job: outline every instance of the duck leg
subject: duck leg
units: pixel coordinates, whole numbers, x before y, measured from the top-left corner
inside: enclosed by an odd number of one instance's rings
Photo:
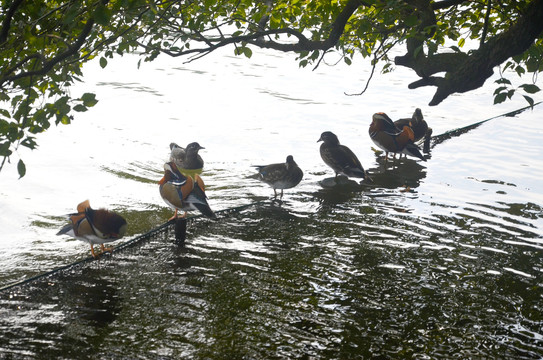
[[[100,256],[98,255],[94,252],[94,249],[92,243],[90,244],[91,252],[92,256],[96,259]]]
[[[174,215],[167,221],[170,221],[177,218],[178,216],[178,209],[176,209]]]
[[[101,244],[100,245],[102,252],[103,253],[107,251],[108,252],[112,253],[113,247],[105,247],[103,243]]]

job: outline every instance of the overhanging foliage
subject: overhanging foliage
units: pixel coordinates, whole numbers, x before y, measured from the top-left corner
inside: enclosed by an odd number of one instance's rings
[[[73,83],[80,80],[82,64],[98,56],[103,68],[113,56],[139,50],[144,61],[151,61],[161,54],[184,58],[184,61],[193,61],[222,47],[233,46],[235,54],[252,57],[252,46],[297,53],[300,66],[318,66],[329,51],[338,54],[349,65],[359,56],[371,59],[372,64],[382,63],[385,72],[392,71],[395,65],[411,68],[420,78],[408,87],[433,86],[437,89],[429,105],[437,105],[453,93],[470,91],[483,85],[498,65],[502,74],[494,94],[494,103],[505,101],[520,90],[527,101],[533,105],[530,95],[540,90],[534,80],[543,66],[543,46],[541,36],[543,29],[543,0],[522,1],[402,0],[267,0],[255,1],[243,0],[217,1],[87,0],[79,1],[13,0],[5,2],[0,12],[0,100],[2,104],[0,111],[0,170],[19,145],[35,148],[34,135],[46,130],[52,122],[66,124],[73,120],[73,112],[84,111],[98,102],[93,94],[72,95],[67,91]],[[527,78],[528,82],[514,89],[507,77],[512,72]],[[390,54],[393,48],[405,49],[404,55],[393,58]],[[467,39],[480,43],[477,49],[465,49]],[[26,173],[24,163],[19,159],[19,175]]]

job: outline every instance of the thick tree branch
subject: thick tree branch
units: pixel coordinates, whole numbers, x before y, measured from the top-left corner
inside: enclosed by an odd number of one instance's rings
[[[528,49],[543,31],[543,0],[534,0],[527,6],[523,15],[508,29],[502,33],[489,39],[476,50],[469,54],[459,53],[444,53],[431,56],[426,56],[421,50],[416,57],[413,46],[410,49],[408,41],[408,53],[395,59],[396,64],[408,67],[414,70],[422,79],[410,84],[409,88],[413,89],[423,86],[436,86],[437,90],[429,105],[437,105],[453,93],[463,93],[480,87],[493,73],[493,68],[499,65],[511,57],[521,54]],[[431,75],[443,71],[447,72],[444,77],[432,77]],[[415,45],[422,46],[422,40]]]

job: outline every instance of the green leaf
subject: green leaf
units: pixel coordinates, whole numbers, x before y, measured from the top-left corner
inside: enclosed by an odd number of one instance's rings
[[[244,47],[243,50],[244,55],[248,58],[251,58],[252,54],[252,50],[250,48],[246,47]]]
[[[67,125],[71,123],[71,118],[66,115],[62,115],[64,116],[61,116],[60,121],[56,121],[62,123],[63,125]]]
[[[404,23],[407,27],[411,27],[416,26],[419,22],[417,15],[413,14],[411,14],[405,18]]]
[[[539,59],[531,58],[526,61],[526,68],[528,72],[535,72],[539,70],[541,60]]]
[[[96,9],[94,13],[94,19],[96,23],[103,26],[107,26],[110,25],[109,22],[111,15],[110,11],[104,6],[103,5],[99,5]]]
[[[26,172],[26,167],[23,161],[21,159],[18,161],[17,168],[19,175],[19,179],[25,176]]]
[[[528,103],[529,103],[532,108],[533,108],[534,104],[534,100],[531,97],[524,95],[523,96]]]
[[[540,89],[537,85],[533,84],[524,84],[519,87],[522,87],[524,91],[531,94],[536,93],[540,91]]]
[[[80,9],[74,4],[75,5],[70,6],[66,12],[65,12],[63,20],[62,21],[64,25],[72,23],[79,13]]]
[[[507,97],[507,93],[500,93],[494,97],[494,104],[496,104],[501,103],[505,101]]]
[[[81,104],[80,104],[73,106],[73,110],[77,111],[78,112],[84,112],[88,110],[89,109],[85,106]]]
[[[106,58],[105,57],[101,57],[99,61],[99,63],[101,67],[101,68],[105,68],[107,66],[108,62]]]
[[[458,45],[461,49],[465,44],[465,38],[460,38],[460,40],[458,41]]]
[[[8,141],[5,142],[0,144],[0,156],[6,157],[12,154],[12,152],[9,148],[10,146],[10,142]]]
[[[505,78],[501,78],[495,81],[495,82],[499,84],[507,84],[511,85],[511,84],[510,80],[509,80]]]
[[[494,94],[495,95],[496,95],[507,89],[507,87],[503,86],[501,87],[499,87],[495,89]]]
[[[84,93],[81,97],[82,102],[83,100],[83,105],[87,107],[91,107],[95,105],[99,101],[96,99],[96,95],[92,93]]]
[[[31,149],[35,149],[37,147],[37,143],[35,142],[34,137],[27,137],[21,142],[21,146],[22,145]]]

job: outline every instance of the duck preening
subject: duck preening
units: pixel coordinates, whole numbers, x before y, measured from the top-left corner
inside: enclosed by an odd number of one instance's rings
[[[127,222],[123,217],[111,211],[104,209],[95,210],[91,208],[88,200],[77,205],[77,212],[69,215],[70,224],[63,227],[56,235],[61,235],[65,234],[86,242],[90,243],[91,252],[92,256],[96,258],[105,251],[110,251],[113,249],[104,247],[104,243],[115,241],[123,237],[127,228]],[[101,248],[101,253],[96,254],[93,247],[94,244],[99,244]]]
[[[404,118],[394,121],[395,126],[399,129],[403,129],[404,126],[407,126],[411,128],[414,136],[413,141],[417,142],[426,136],[429,129],[427,122],[424,119],[421,109],[417,108],[413,114],[411,118]]]
[[[320,153],[321,157],[326,164],[334,170],[336,178],[340,174],[348,177],[365,178],[366,176],[365,171],[355,154],[346,146],[340,144],[337,136],[333,132],[327,131],[322,133],[318,141],[317,142],[323,141],[320,147]]]
[[[394,159],[396,153],[403,153],[420,159],[426,161],[419,148],[414,142],[415,136],[413,130],[408,125],[404,125],[402,129],[398,129],[394,122],[384,113],[380,112],[373,115],[369,130],[370,139],[380,148],[385,151],[385,162],[388,158],[388,153],[394,153]]]
[[[207,201],[207,197],[205,193],[205,186],[201,177],[197,174],[194,175],[194,179],[190,176],[186,176],[181,173],[174,162],[172,161],[164,164],[164,176],[159,182],[159,188],[160,194],[163,199],[171,208],[175,209],[175,214],[170,220],[177,218],[179,210],[184,211],[184,218],[187,211],[197,210],[207,217],[214,218],[215,214],[211,209]]]
[[[303,172],[294,160],[292,155],[288,155],[285,163],[278,163],[267,165],[252,165],[258,169],[258,178],[272,187],[274,191],[274,198],[277,198],[277,189],[281,190],[280,198],[283,198],[283,190],[286,189],[292,188],[299,184],[303,177]]]

